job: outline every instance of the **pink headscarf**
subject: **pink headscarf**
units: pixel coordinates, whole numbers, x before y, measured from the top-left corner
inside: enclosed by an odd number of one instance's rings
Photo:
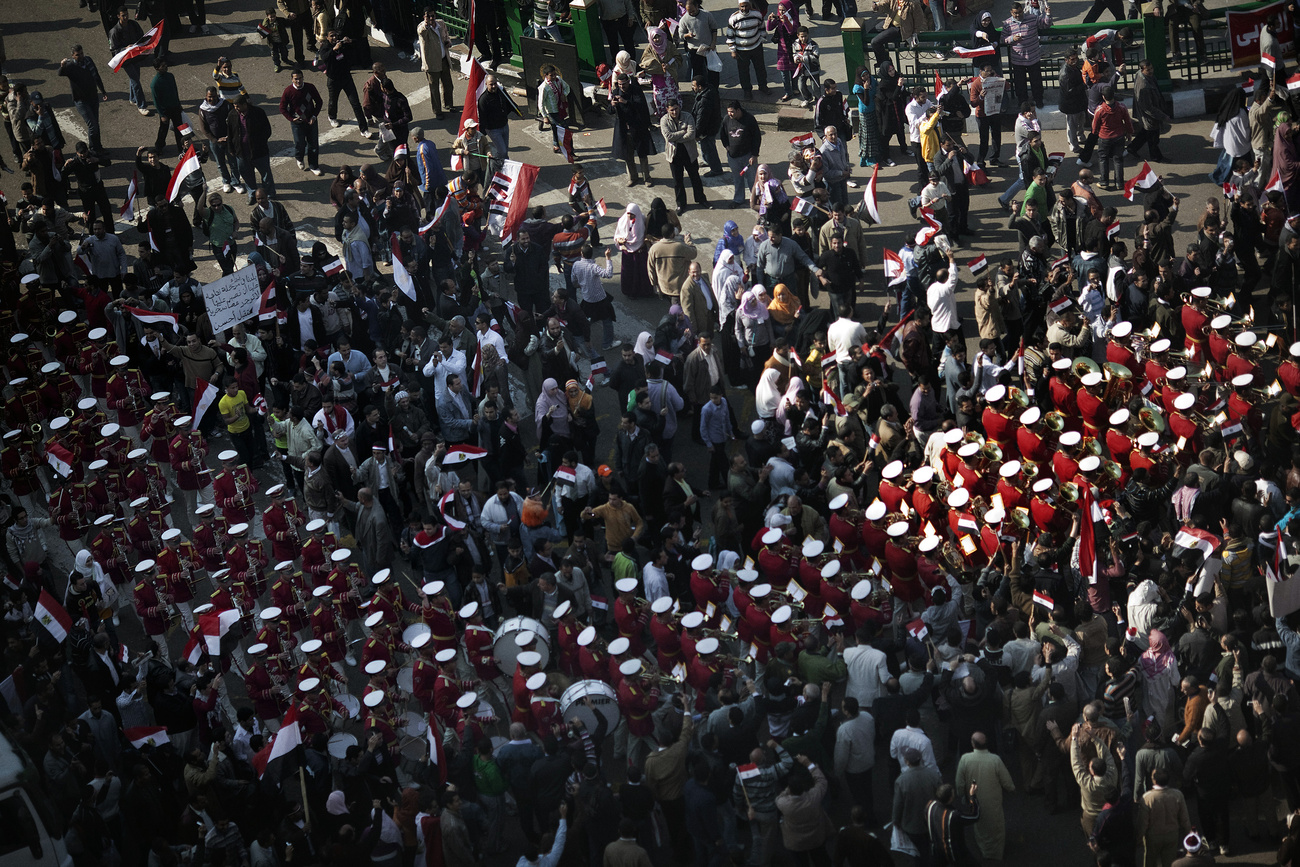
[[[1151,629],[1149,635],[1149,646],[1140,659],[1140,663],[1147,677],[1152,678],[1157,677],[1175,662],[1175,655],[1165,634],[1157,629]]]

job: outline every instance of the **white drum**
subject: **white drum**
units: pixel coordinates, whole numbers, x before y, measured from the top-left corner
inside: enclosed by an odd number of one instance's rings
[[[336,700],[345,707],[348,719],[358,719],[361,709],[361,702],[356,696],[349,693],[342,693],[335,696]]]
[[[345,759],[348,747],[358,745],[357,736],[347,733],[340,732],[334,734],[329,738],[328,745],[328,751],[331,757],[338,759]]]
[[[590,679],[573,682],[561,695],[560,706],[563,720],[567,721],[576,715],[581,720],[589,732],[594,732],[599,724],[594,714],[599,714],[607,721],[606,734],[612,733],[619,723],[620,717],[616,690],[609,684],[599,680]],[[591,698],[592,707],[587,707],[585,700]]]
[[[429,726],[424,715],[412,711],[408,711],[402,714],[401,721],[401,726],[407,736],[414,737],[419,737],[423,736]]]
[[[409,646],[414,645],[414,639],[420,635],[425,634],[431,634],[431,628],[426,624],[421,622],[410,625],[403,630],[402,637],[402,642]]]
[[[493,651],[499,669],[508,676],[514,676],[517,656],[525,649],[519,647],[515,640],[516,636],[525,631],[533,632],[537,637],[527,649],[538,651],[541,657],[540,665],[544,670],[549,660],[549,633],[540,621],[527,617],[517,616],[504,621],[494,634]]]
[[[408,696],[413,695],[414,691],[413,684],[413,666],[406,666],[398,670],[396,677],[396,682],[399,689]]]

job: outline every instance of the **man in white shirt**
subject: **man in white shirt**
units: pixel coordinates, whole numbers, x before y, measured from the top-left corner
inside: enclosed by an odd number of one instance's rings
[[[857,646],[844,650],[843,657],[848,669],[848,679],[845,694],[856,699],[860,707],[870,708],[881,693],[883,686],[890,677],[885,653],[871,646],[871,642],[877,632],[873,626],[864,626],[856,632]]]
[[[231,751],[240,759],[251,764],[253,753],[251,746],[251,738],[255,735],[265,736],[261,723],[256,717],[251,707],[242,707],[237,711],[238,719],[231,741]]]
[[[890,756],[902,764],[904,752],[910,748],[915,749],[921,753],[923,766],[939,771],[931,740],[921,727],[919,710],[914,708],[908,710],[906,718],[907,725],[903,728],[895,731],[891,737],[890,748]]]
[[[864,807],[869,817],[874,816],[873,801],[872,771],[875,759],[875,723],[870,713],[861,709],[857,699],[845,695],[841,704],[844,720],[836,731],[836,741],[834,751],[834,771],[844,782],[855,805]]]
[[[508,366],[508,354],[502,335],[491,328],[491,317],[481,312],[475,319],[476,338],[480,354],[484,354],[489,345],[494,349],[500,362],[492,372],[484,371],[489,382],[495,376],[507,408],[513,407],[509,385]],[[483,387],[486,392],[487,380]],[[471,358],[470,365],[474,364]]]
[[[668,561],[668,553],[661,548],[655,552],[653,558],[644,566],[642,577],[645,599],[652,602],[660,598],[671,595],[665,569]]]
[[[931,283],[926,292],[926,300],[931,313],[931,328],[934,338],[934,355],[941,355],[947,341],[948,333],[960,330],[955,297],[958,280],[958,271],[952,251],[947,252],[948,266],[937,270],[935,282]]]
[[[439,339],[437,350],[422,369],[423,376],[434,378],[435,394],[435,402],[443,401],[447,390],[446,386],[447,376],[454,374],[465,379],[467,360],[464,352],[454,349],[450,337],[445,334]]]

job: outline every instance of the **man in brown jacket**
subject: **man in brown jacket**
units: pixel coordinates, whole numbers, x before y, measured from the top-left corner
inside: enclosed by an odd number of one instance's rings
[[[1178,789],[1169,787],[1169,773],[1161,767],[1153,771],[1153,787],[1142,796],[1138,813],[1138,833],[1142,840],[1145,867],[1170,867],[1178,853],[1179,843],[1191,830],[1190,820],[1184,796]]]
[[[688,234],[683,241],[676,238],[676,228],[668,224],[665,236],[651,247],[648,254],[648,267],[652,282],[662,296],[676,302],[681,287],[688,275],[689,264],[697,258],[698,250],[689,243],[690,238]]]
[[[637,843],[637,829],[634,820],[624,817],[619,824],[619,839],[607,845],[604,851],[602,867],[652,867],[652,863],[645,849]]]
[[[687,762],[687,749],[693,734],[694,722],[690,712],[685,712],[680,735],[671,745],[666,745],[661,741],[657,750],[646,757],[644,768],[645,784],[662,808],[678,861],[688,860],[691,850],[691,842],[687,832],[684,793],[684,788],[688,777]],[[690,707],[685,690],[674,702],[674,711]]]

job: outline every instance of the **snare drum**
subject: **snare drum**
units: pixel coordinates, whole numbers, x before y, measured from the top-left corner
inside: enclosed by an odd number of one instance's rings
[[[538,652],[542,658],[540,664],[543,670],[548,663],[550,651],[548,631],[540,621],[527,617],[517,616],[504,621],[494,634],[493,651],[499,669],[507,676],[513,676],[516,669],[516,660],[519,653],[523,651],[515,641],[516,636],[525,631],[533,632],[536,636],[535,641],[527,648]]]
[[[349,693],[343,693],[335,696],[335,699],[346,709],[347,719],[358,719],[361,709],[361,702],[356,696]]]
[[[590,732],[594,732],[599,724],[594,714],[599,714],[607,721],[606,734],[613,732],[620,720],[617,692],[611,685],[599,680],[581,680],[575,682],[562,693],[560,703],[562,718],[566,722],[574,716],[578,717]],[[582,699],[590,697],[593,707],[589,709]]]
[[[401,725],[406,735],[412,737],[422,737],[428,729],[428,724],[425,717],[421,714],[409,711],[401,714]]]
[[[403,629],[401,642],[409,646],[414,646],[414,639],[422,634],[432,634],[431,627],[424,623],[415,623]]]
[[[339,732],[334,734],[329,738],[328,745],[328,752],[332,758],[341,759],[346,758],[347,749],[351,746],[355,746],[359,743],[356,736],[348,733]]]
[[[414,695],[413,680],[413,666],[408,665],[402,668],[397,672],[396,681],[399,690],[408,696]]]

